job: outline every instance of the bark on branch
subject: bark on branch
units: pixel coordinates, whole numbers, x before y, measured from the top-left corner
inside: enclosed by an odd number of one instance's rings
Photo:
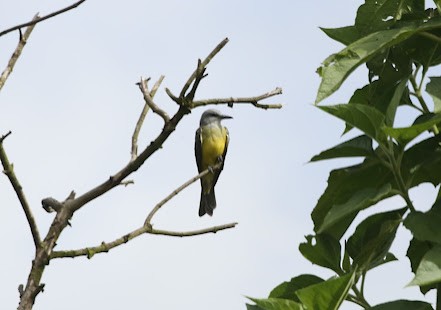
[[[36,24],[61,14],[73,9],[77,7],[87,0],[80,0],[67,7],[51,13],[41,17],[38,16],[38,13],[31,21],[20,24],[7,29],[0,32],[0,37],[8,33],[25,27],[34,26]]]

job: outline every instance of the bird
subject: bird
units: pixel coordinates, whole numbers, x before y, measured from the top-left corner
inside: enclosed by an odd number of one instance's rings
[[[201,185],[201,193],[199,209],[199,217],[207,214],[211,217],[216,206],[215,190],[214,189],[220,174],[223,169],[229,142],[230,139],[228,129],[221,124],[221,120],[226,119],[232,119],[232,117],[224,114],[214,109],[209,109],[204,112],[201,117],[199,127],[196,132],[195,139],[195,153],[196,161],[199,173],[209,168],[210,172],[200,179]],[[221,161],[221,166],[217,169],[213,171],[212,167]]]

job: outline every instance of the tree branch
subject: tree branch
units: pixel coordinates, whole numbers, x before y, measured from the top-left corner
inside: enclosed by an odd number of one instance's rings
[[[211,105],[226,104],[231,106],[235,103],[247,104],[251,104],[257,108],[268,109],[278,109],[282,108],[282,104],[260,104],[259,101],[273,96],[282,94],[282,89],[278,87],[277,88],[267,93],[263,94],[259,96],[251,97],[234,98],[232,97],[228,98],[210,99],[193,101],[192,108],[195,108],[200,106]]]
[[[215,233],[219,231],[233,228],[239,223],[231,223],[227,224],[221,225],[198,230],[182,232],[153,229],[151,226],[144,226],[137,229],[113,241],[107,243],[103,242],[98,246],[85,248],[76,250],[60,251],[53,251],[50,256],[50,259],[71,257],[72,258],[82,256],[87,256],[88,259],[92,258],[95,254],[106,252],[116,247],[126,243],[131,240],[145,233],[149,234],[162,235],[177,237],[188,237],[200,235],[210,233]]]
[[[151,108],[153,112],[159,115],[164,121],[164,123],[170,122],[170,118],[166,112],[158,107],[154,102],[148,90],[147,83],[148,79],[143,79],[142,77],[139,83],[139,87],[144,97],[144,99],[147,105]]]
[[[10,163],[6,153],[3,146],[3,143],[7,136],[8,136],[12,133],[8,131],[8,133],[0,138],[0,160],[3,166],[3,172],[8,178],[13,188],[24,211],[32,234],[35,246],[37,249],[40,245],[41,239],[35,219],[26,198],[21,185],[14,172],[13,168],[13,164]]]
[[[7,29],[0,32],[0,36],[2,36],[8,33],[25,27],[32,26],[43,21],[56,16],[63,13],[73,9],[77,7],[87,0],[81,0],[69,6],[49,14],[42,17],[38,17],[38,13],[34,19],[28,22],[17,25]]]
[[[20,56],[24,47],[27,42],[28,39],[34,28],[35,24],[33,24],[28,27],[27,28],[23,36],[20,30],[20,38],[18,44],[7,65],[0,77],[0,90],[2,89],[5,83],[9,76],[12,72],[18,59]],[[37,20],[39,18],[38,14],[34,16],[33,21]]]
[[[137,142],[139,135],[140,131],[146,116],[150,108],[147,102],[145,102],[144,107],[136,124],[134,132],[132,136],[131,158],[132,161],[136,158],[137,154],[138,147]],[[151,91],[150,92],[150,97],[153,99],[156,93],[164,78],[163,74],[154,85]]]
[[[183,184],[172,192],[154,207],[147,217],[145,221],[144,225],[151,226],[151,221],[156,212],[164,205],[187,187],[201,178],[209,173],[213,173],[213,171],[218,169],[222,166],[222,162],[218,163],[212,167],[209,167],[212,169],[207,169],[203,171]]]
[[[190,86],[196,78],[201,67],[205,68],[214,56],[218,53],[219,53],[222,48],[229,42],[229,38],[225,38],[225,39],[221,41],[205,59],[205,60],[200,63],[196,69],[191,75],[181,90],[179,98],[183,99],[184,98],[187,91]]]

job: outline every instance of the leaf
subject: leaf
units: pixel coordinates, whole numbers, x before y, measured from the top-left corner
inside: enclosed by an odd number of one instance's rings
[[[414,36],[400,44],[407,54],[413,61],[422,65],[424,70],[427,70],[431,66],[437,65],[441,63],[441,46],[436,42],[429,38],[423,36]],[[432,29],[434,30],[426,31],[436,36],[441,36],[441,32],[440,29]],[[429,15],[431,10],[428,10]],[[427,16],[422,18],[428,18]]]
[[[441,135],[437,135],[433,137],[425,140],[407,149],[403,157],[402,168],[404,180],[409,180],[411,188],[425,182],[429,182],[436,186],[441,182],[441,174],[438,172],[441,171]]]
[[[293,278],[288,282],[284,282],[279,285],[273,289],[269,295],[269,298],[277,298],[288,299],[292,300],[296,302],[300,302],[300,301],[295,293],[299,289],[307,287],[311,285],[319,283],[325,281],[322,279],[314,275],[308,274],[304,274]]]
[[[256,305],[246,304],[247,310],[264,310]]]
[[[352,197],[344,203],[339,205],[334,205],[329,213],[325,217],[322,225],[318,231],[318,233],[322,233],[327,231],[331,227],[351,214],[357,212],[377,203],[378,202],[388,197],[392,194],[392,186],[388,183],[379,188],[366,188],[362,189],[357,192],[353,193]]]
[[[416,274],[417,269],[423,257],[433,246],[430,242],[422,241],[419,240],[415,238],[413,238],[410,242],[410,244],[408,248],[406,256],[408,257],[411,265],[411,269],[414,274]],[[420,291],[424,294],[425,294],[436,286],[432,285],[429,285],[427,286],[420,286]]]
[[[311,162],[328,159],[338,158],[345,157],[357,157],[361,156],[363,157],[373,155],[372,139],[364,135],[362,135],[357,137],[337,145],[330,149],[326,150],[315,156],[311,158]]]
[[[323,310],[329,310],[338,309],[345,299],[355,280],[355,273],[351,273],[344,276],[330,279],[321,283],[309,286],[305,288],[298,290],[297,294],[299,298],[304,305],[306,309]]]
[[[353,260],[353,263],[357,265],[362,271],[371,269],[379,265],[396,258],[388,252],[395,238],[396,232],[401,222],[402,216],[408,208],[403,208],[397,210],[376,214],[367,218],[358,225],[353,235],[348,239],[347,246],[347,251]],[[389,254],[388,260],[385,262],[386,256]]]
[[[409,229],[412,233],[415,238],[421,241],[432,241],[430,242],[441,244],[441,209],[432,209],[425,213],[416,211],[409,214],[406,218],[404,222],[405,227]]]
[[[414,279],[407,285],[409,286],[420,285],[418,286],[428,285],[436,283],[441,282],[441,245],[437,245],[427,252],[423,257],[419,265],[416,273]]]
[[[367,159],[361,164],[338,169],[331,171],[328,181],[328,185],[311,214],[314,224],[314,231],[329,234],[339,240],[359,211],[372,205],[385,198],[393,195],[392,191],[387,191],[390,185],[393,180],[393,176],[389,170],[377,160]],[[355,201],[359,201],[356,206]],[[338,217],[335,216],[337,211]]]
[[[380,143],[385,141],[385,136],[381,129],[384,125],[385,118],[383,114],[376,109],[372,107],[362,104],[354,104],[347,105],[349,104],[341,104],[330,106],[317,106],[321,109],[326,112],[343,120],[350,125],[359,129],[367,135]]]
[[[408,81],[408,78],[406,78],[401,81],[396,88],[393,96],[387,108],[386,114],[385,123],[388,126],[393,126],[394,121],[395,117],[396,111],[399,105]]]
[[[345,26],[347,27],[335,28],[324,28],[320,27],[321,30],[329,37],[345,45],[348,45],[353,42],[357,40],[361,37],[356,27],[354,26]]]
[[[399,300],[395,300],[397,301],[393,301],[377,305],[370,308],[372,310],[433,310],[431,304],[421,301]]]
[[[251,308],[249,309],[255,310],[259,309],[266,310],[302,310],[304,309],[301,304],[295,302],[291,300],[285,299],[273,298],[263,299],[259,299],[247,297],[248,298],[254,302],[255,302],[258,307],[259,308]],[[256,306],[251,306],[254,307]]]
[[[369,81],[371,81],[378,77],[382,84],[396,87],[397,83],[398,82],[409,77],[412,73],[412,60],[409,56],[406,49],[402,49],[401,45],[397,45],[388,48],[372,57],[366,64],[369,70]]]
[[[359,7],[355,22],[356,27],[361,33],[366,34],[381,30],[386,29],[395,23],[396,21],[401,19],[404,14],[408,14],[414,11],[424,11],[424,1],[406,0],[366,0],[364,4]]]
[[[419,32],[426,31],[441,27],[441,19],[433,19],[422,24],[416,23],[408,24],[407,22],[404,26],[392,29],[380,31],[370,34],[352,43],[338,53],[332,55],[325,60],[322,65],[317,71],[322,79],[315,102],[317,104],[329,96],[337,90],[348,76],[360,65],[370,60],[372,57],[390,47],[404,41]]]
[[[386,125],[392,126],[394,115],[395,105],[406,105],[410,100],[408,87],[404,86],[402,90],[400,89],[403,85],[395,81],[391,81],[381,78],[380,79],[373,81],[361,88],[356,90],[350,99],[348,104],[354,104],[352,103],[369,105],[378,109],[381,113],[385,115],[385,121]],[[348,132],[353,127],[347,124],[344,133]],[[407,80],[408,76],[404,76],[402,80]],[[393,106],[390,109],[389,106]]]
[[[402,145],[405,145],[417,137],[424,132],[430,129],[435,125],[441,122],[441,114],[434,114],[433,116],[427,119],[423,122],[418,123],[413,125],[409,127],[399,128],[384,127],[383,129],[385,133],[393,138]]]
[[[299,245],[299,249],[303,256],[314,264],[330,269],[334,271],[339,274],[342,273],[340,266],[341,254],[340,242],[331,236],[324,234],[319,234],[315,236],[310,235],[306,237],[307,241],[306,243],[302,243]],[[315,244],[313,244],[313,239],[315,240]]]
[[[426,90],[431,96],[433,100],[434,104],[434,112],[437,113],[441,112],[441,77],[430,77],[430,81],[426,86]]]

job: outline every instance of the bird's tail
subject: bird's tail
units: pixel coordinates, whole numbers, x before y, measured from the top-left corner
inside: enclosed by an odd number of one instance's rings
[[[216,207],[216,201],[214,188],[212,188],[210,192],[206,193],[202,190],[201,193],[200,205],[199,210],[199,216],[204,216],[202,215],[207,214],[211,216],[213,215],[213,211]]]

